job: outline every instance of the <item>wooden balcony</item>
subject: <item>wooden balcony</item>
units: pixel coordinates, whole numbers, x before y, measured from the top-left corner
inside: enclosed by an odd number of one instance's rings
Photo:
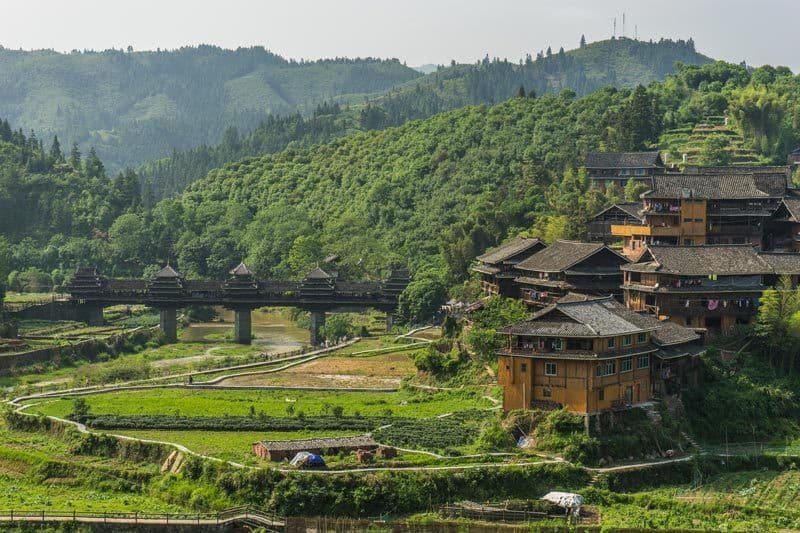
[[[670,236],[675,237],[680,236],[681,230],[679,226],[657,226],[635,225],[611,225],[611,231],[612,235],[621,237],[642,236]]]

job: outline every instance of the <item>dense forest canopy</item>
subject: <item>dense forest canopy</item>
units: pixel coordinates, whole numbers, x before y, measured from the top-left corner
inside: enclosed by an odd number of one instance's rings
[[[712,61],[695,50],[693,41],[662,40],[656,43],[619,38],[589,44],[583,43],[574,50],[529,55],[518,63],[487,57],[474,64],[452,64],[398,86],[383,94],[365,98],[339,97],[329,103],[317,105],[311,115],[270,116],[246,136],[232,127],[217,146],[201,146],[185,151],[175,151],[171,156],[144,166],[140,172],[155,197],[162,198],[179,192],[212,169],[245,157],[278,152],[288,146],[308,146],[355,132],[398,126],[410,120],[427,118],[441,112],[470,105],[498,103],[518,94],[544,95],[570,89],[580,97],[606,86],[625,88],[663,79],[674,72],[676,64],[702,65]]]
[[[279,153],[241,160],[213,171],[176,198],[158,202],[140,196],[133,185],[135,174],[127,171],[110,180],[94,153],[82,157],[76,147],[70,155],[11,128],[4,121],[0,138],[0,217],[10,254],[11,282],[18,287],[43,274],[55,282],[80,263],[94,263],[109,275],[142,275],[169,260],[190,276],[221,277],[243,257],[261,276],[300,277],[330,252],[340,254],[342,274],[355,277],[378,277],[394,264],[409,264],[421,279],[452,283],[464,278],[473,257],[508,236],[526,232],[549,239],[580,237],[587,218],[624,194],[635,197],[637,190],[590,190],[580,166],[586,152],[594,150],[635,150],[657,146],[662,133],[680,124],[701,122],[709,115],[725,114],[764,161],[780,163],[800,140],[800,79],[785,68],[762,67],[754,70],[721,62],[702,66],[685,66],[662,82],[629,89],[604,88],[579,99],[572,90],[535,97],[519,95],[495,106],[470,106],[379,131],[358,132],[315,147],[291,147]]]
[[[379,93],[421,75],[396,60],[364,59],[337,59],[299,62],[287,60],[260,47],[225,50],[211,45],[167,51],[128,51],[118,50],[73,52],[65,54],[47,50],[21,51],[0,48],[0,116],[26,131],[35,130],[38,135],[49,138],[55,134],[69,146],[76,141],[85,153],[92,145],[112,171],[167,155],[173,150],[218,143],[229,126],[248,132],[269,114],[280,115],[311,111],[317,103],[346,95]]]

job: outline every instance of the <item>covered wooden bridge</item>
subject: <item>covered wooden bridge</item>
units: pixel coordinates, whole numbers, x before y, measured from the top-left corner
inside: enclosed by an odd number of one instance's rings
[[[150,279],[109,279],[102,275],[96,267],[78,269],[66,288],[72,303],[80,308],[85,321],[92,325],[102,324],[104,306],[143,304],[160,310],[160,327],[169,342],[177,341],[177,309],[195,305],[222,306],[235,312],[234,338],[237,343],[250,344],[252,335],[251,310],[263,307],[295,307],[311,312],[310,337],[312,344],[320,344],[319,329],[325,323],[325,312],[376,309],[387,313],[387,328],[391,328],[393,314],[396,310],[399,296],[411,280],[407,269],[394,269],[387,279],[377,282],[354,282],[342,281],[318,267],[311,271],[300,281],[259,280],[251,269],[242,263],[231,271],[227,280],[189,280],[168,264]]]

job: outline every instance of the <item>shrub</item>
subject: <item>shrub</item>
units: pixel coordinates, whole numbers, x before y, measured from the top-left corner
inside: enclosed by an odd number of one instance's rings
[[[503,427],[498,419],[494,419],[485,423],[477,439],[477,446],[479,450],[487,452],[500,451],[505,451],[514,447],[515,441],[511,433]]]

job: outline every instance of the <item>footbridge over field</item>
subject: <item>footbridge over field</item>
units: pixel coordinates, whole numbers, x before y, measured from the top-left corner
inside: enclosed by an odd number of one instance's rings
[[[366,309],[376,309],[387,313],[387,329],[391,328],[399,296],[411,279],[406,269],[394,269],[388,278],[381,281],[354,282],[344,281],[318,267],[310,272],[300,281],[259,280],[243,262],[233,269],[226,280],[188,280],[169,264],[149,279],[111,279],[104,276],[95,268],[79,268],[66,287],[70,302],[79,308],[82,318],[91,325],[102,325],[104,306],[143,304],[160,310],[160,329],[171,343],[177,341],[177,309],[196,305],[219,306],[235,311],[234,338],[237,343],[250,344],[252,335],[251,310],[263,307],[295,307],[311,312],[310,331],[311,344],[320,344],[319,329],[324,324],[326,312],[360,311]]]

